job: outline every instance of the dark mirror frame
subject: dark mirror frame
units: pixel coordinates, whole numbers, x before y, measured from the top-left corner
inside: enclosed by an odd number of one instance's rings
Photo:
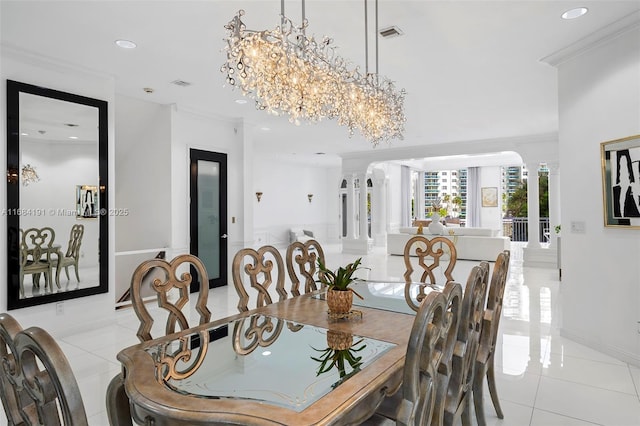
[[[20,132],[19,97],[21,92],[94,107],[98,109],[98,161],[99,205],[102,212],[108,212],[108,129],[107,101],[100,100],[7,79],[7,177],[19,170],[20,152]],[[98,244],[99,274],[99,286],[49,294],[27,298],[20,298],[19,267],[19,240],[11,238],[12,232],[14,236],[19,235],[20,223],[20,216],[7,214],[8,251],[7,264],[8,277],[7,296],[7,306],[9,310],[39,305],[108,292],[108,214],[99,214],[99,240]],[[20,208],[20,179],[7,179],[7,213]]]

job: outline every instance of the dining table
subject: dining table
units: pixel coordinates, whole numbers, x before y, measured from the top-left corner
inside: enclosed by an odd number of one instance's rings
[[[385,297],[393,306],[386,306],[375,298],[385,299],[384,294],[376,294],[376,283],[359,282],[355,285],[365,294],[364,287],[372,286],[365,299],[370,298],[371,306],[354,305],[353,312],[358,314],[340,318],[330,315],[321,290],[267,305],[158,338],[123,349],[117,356],[122,365],[125,390],[130,402],[132,418],[140,424],[169,425],[201,425],[224,424],[247,425],[341,425],[358,424],[372,415],[385,396],[395,393],[401,385],[405,355],[415,315],[415,311],[395,309],[397,297]],[[404,283],[392,283],[397,289],[404,288]]]

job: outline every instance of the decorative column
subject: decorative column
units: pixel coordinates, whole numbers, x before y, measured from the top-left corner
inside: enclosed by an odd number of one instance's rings
[[[528,164],[526,165],[528,172],[527,196],[528,212],[528,240],[527,249],[540,248],[539,233],[540,212],[539,205],[539,163],[533,163],[530,168]]]
[[[386,245],[387,204],[386,191],[386,177],[383,172],[380,172],[374,169],[373,180],[372,203],[372,222],[373,236],[375,245],[385,247]]]
[[[368,241],[368,226],[367,203],[367,189],[366,174],[357,174],[356,176],[359,180],[360,185],[359,194],[360,192],[359,204],[356,208],[358,212],[359,222],[359,241]]]
[[[549,248],[555,249],[557,246],[557,238],[558,236],[555,231],[555,226],[560,225],[561,220],[560,207],[560,184],[559,163],[548,163],[547,166],[549,170],[548,185],[549,220],[550,224],[549,235],[550,235],[549,242]]]
[[[347,226],[346,235],[345,239],[355,239],[355,196],[354,175],[346,175],[345,178],[347,182],[347,218],[346,222]]]

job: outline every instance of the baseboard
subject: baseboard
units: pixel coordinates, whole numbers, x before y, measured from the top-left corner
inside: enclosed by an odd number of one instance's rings
[[[609,345],[604,345],[600,342],[597,342],[587,336],[575,333],[562,328],[560,330],[560,335],[576,342],[605,354],[640,368],[640,355],[637,353],[630,352],[624,349]]]

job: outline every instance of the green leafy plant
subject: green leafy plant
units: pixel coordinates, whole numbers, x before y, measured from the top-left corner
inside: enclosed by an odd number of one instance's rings
[[[369,269],[361,266],[360,265],[362,258],[358,258],[357,260],[343,267],[339,267],[335,272],[327,268],[319,258],[318,261],[318,265],[319,273],[317,282],[319,282],[330,289],[341,291],[353,290],[348,287],[353,282],[354,278],[352,276],[358,269]]]
[[[557,225],[554,227],[556,234],[559,234],[561,230],[561,225]]]

